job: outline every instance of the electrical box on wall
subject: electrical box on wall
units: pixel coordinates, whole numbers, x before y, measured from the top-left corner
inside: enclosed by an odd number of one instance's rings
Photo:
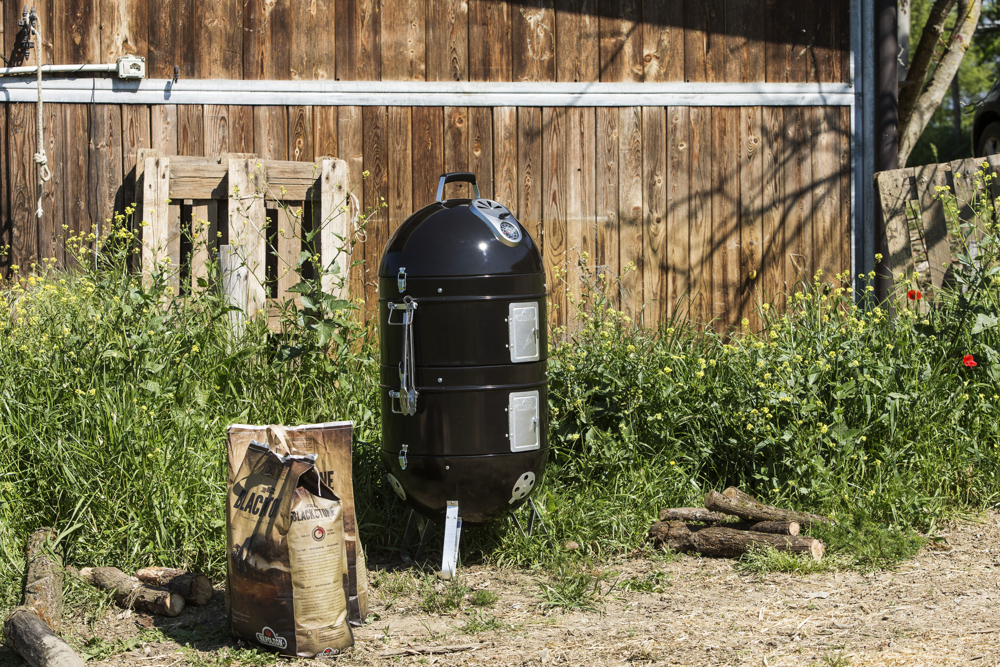
[[[117,73],[119,78],[124,79],[140,79],[145,78],[146,72],[145,58],[134,56],[124,56],[117,59]]]

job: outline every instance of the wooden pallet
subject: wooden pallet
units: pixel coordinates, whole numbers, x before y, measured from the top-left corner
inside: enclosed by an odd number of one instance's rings
[[[1000,171],[1000,154],[985,158],[971,158],[944,163],[880,172],[875,175],[875,190],[880,202],[889,255],[888,259],[892,280],[910,279],[919,271],[924,284],[932,290],[941,287],[956,256],[960,240],[950,233],[943,203],[937,195],[937,187],[947,187],[956,196],[960,220],[967,221],[972,219],[970,204],[983,188],[976,189],[976,173],[987,163],[991,174]],[[994,199],[1000,196],[1000,183],[994,176],[988,195]]]
[[[347,276],[351,261],[348,240],[353,229],[352,214],[341,207],[349,205],[350,191],[347,164],[342,160],[323,158],[313,163],[260,160],[254,154],[224,154],[218,159],[161,155],[156,150],[143,149],[138,152],[137,181],[142,242],[141,264],[143,272],[165,271],[178,293],[199,289],[209,277],[209,264],[221,260],[223,282],[233,301],[249,318],[299,296],[288,291],[300,281],[295,269],[303,248],[304,233],[319,227],[319,251],[323,267],[340,266],[336,275]],[[348,285],[337,286],[335,274],[324,276],[324,290],[341,298],[348,298]]]

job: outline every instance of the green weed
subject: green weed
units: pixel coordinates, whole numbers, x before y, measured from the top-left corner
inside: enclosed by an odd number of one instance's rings
[[[427,613],[442,614],[447,614],[460,611],[470,588],[461,583],[457,578],[442,582],[433,577],[426,577],[422,584],[420,608]]]
[[[577,610],[600,613],[604,610],[604,600],[614,588],[614,584],[605,585],[607,576],[601,572],[594,572],[576,562],[563,561],[556,564],[545,579],[537,581],[538,589],[536,595],[543,609]]]
[[[828,556],[818,561],[807,554],[800,554],[784,551],[779,551],[772,546],[759,544],[753,546],[733,565],[738,572],[760,576],[775,572],[805,575],[842,569],[851,562],[841,557],[834,557]]]
[[[669,575],[662,571],[655,571],[642,576],[631,577],[618,582],[617,587],[624,591],[655,593],[662,593],[672,585]]]
[[[500,619],[494,616],[488,616],[482,612],[478,611],[474,611],[469,616],[465,623],[459,629],[462,633],[469,634],[478,634],[493,631],[499,631],[509,628]]]
[[[470,601],[474,606],[481,607],[492,607],[499,599],[499,595],[491,590],[485,589],[476,589],[470,596]]]

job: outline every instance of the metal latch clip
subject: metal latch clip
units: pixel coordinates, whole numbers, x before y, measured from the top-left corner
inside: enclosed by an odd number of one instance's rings
[[[397,287],[399,292],[401,293],[405,292],[406,288],[406,271],[405,267],[400,267],[397,277]]]

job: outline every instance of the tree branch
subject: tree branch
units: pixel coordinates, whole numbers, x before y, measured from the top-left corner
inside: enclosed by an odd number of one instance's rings
[[[957,0],[957,18],[945,51],[926,86],[918,85],[907,86],[900,91],[899,106],[900,139],[899,164],[904,165],[923,131],[941,102],[946,91],[955,75],[970,44],[981,14],[982,0]],[[914,63],[910,70],[909,81],[922,83],[933,61],[933,53],[942,33],[947,14],[940,16],[938,10],[947,5],[955,4],[956,0],[936,0],[929,19],[914,56]]]

